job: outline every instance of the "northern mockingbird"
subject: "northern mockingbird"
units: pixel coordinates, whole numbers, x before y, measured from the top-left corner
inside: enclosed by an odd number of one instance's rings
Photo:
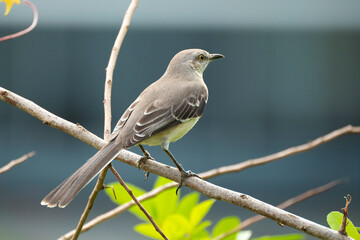
[[[202,115],[208,99],[208,92],[207,87],[203,80],[203,72],[211,61],[225,56],[219,54],[212,54],[200,49],[188,49],[177,53],[170,62],[163,76],[158,80],[147,87],[129,107],[122,116],[118,122],[111,136],[110,141],[74,173],[53,190],[42,200],[41,204],[50,207],[58,206],[62,208],[67,206],[78,193],[105,167],[115,158],[122,149],[126,149],[135,145],[139,146],[144,154],[145,158],[149,156],[142,145],[161,145],[162,148],[172,160],[181,173],[181,179],[177,190],[182,186],[182,182],[186,177],[198,176],[190,171],[185,171],[183,168],[176,160],[169,150],[169,143],[179,140],[182,137],[193,127]]]

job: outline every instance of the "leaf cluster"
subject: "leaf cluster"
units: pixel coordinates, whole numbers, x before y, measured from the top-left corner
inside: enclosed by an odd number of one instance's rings
[[[212,222],[204,219],[206,215],[215,202],[215,200],[211,199],[200,201],[200,194],[197,192],[190,193],[181,198],[175,194],[174,188],[170,188],[160,193],[156,196],[142,202],[143,207],[147,210],[159,227],[170,240],[188,240],[192,239],[201,240],[210,240],[222,234],[226,233],[240,225],[240,219],[235,216],[228,216],[221,219],[213,226],[211,232],[208,228],[211,226]],[[137,206],[133,206],[128,210],[143,222],[134,227],[135,231],[152,239],[163,239],[160,235],[154,228],[143,213]],[[120,197],[115,198],[112,188],[105,189],[106,193],[113,202],[119,205],[123,204],[132,200],[131,198],[118,182],[107,184],[114,187],[115,194]],[[305,238],[300,234],[288,234],[290,235],[272,236],[266,236],[254,239],[252,240],[296,240]],[[224,240],[250,240],[252,232],[248,230],[232,234],[224,238]],[[132,190],[133,194],[137,197],[146,193],[146,190],[127,182],[128,187]],[[165,178],[158,177],[153,187],[155,189],[172,181]]]

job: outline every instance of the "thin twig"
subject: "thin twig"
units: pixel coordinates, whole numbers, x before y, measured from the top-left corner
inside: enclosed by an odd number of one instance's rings
[[[348,207],[351,202],[352,198],[351,199],[351,195],[348,194],[346,198],[345,196],[346,202],[346,204],[344,208],[342,208],[343,214],[343,218],[342,223],[338,232],[343,235],[347,235],[346,229],[347,223]]]
[[[347,126],[341,128],[333,131],[327,134],[305,144],[297,146],[291,147],[282,151],[266,156],[258,158],[248,160],[237,164],[221,167],[217,169],[211,170],[204,173],[199,176],[205,179],[214,176],[227,173],[236,172],[252,167],[265,164],[280,159],[303,152],[308,151],[320,145],[328,142],[336,138],[345,134],[354,133],[360,133],[360,126],[347,125]]]
[[[35,5],[32,2],[24,0],[23,3],[24,4],[29,5],[33,12],[33,20],[31,25],[25,29],[16,33],[12,34],[2,37],[0,37],[0,42],[3,41],[14,38],[24,35],[28,33],[33,30],[36,26],[38,22],[38,12]]]
[[[4,166],[0,168],[0,174],[1,174],[8,171],[13,167],[25,161],[29,158],[35,155],[35,152],[33,151],[31,152],[30,152],[17,159],[13,160]]]
[[[83,226],[92,208],[95,201],[96,197],[98,194],[103,188],[103,183],[105,179],[106,172],[101,172],[99,176],[98,180],[90,196],[89,195],[89,199],[85,208],[77,225],[76,229],[73,236],[72,235],[72,240],[77,240],[81,232]]]
[[[348,180],[344,179],[339,179],[326,184],[321,186],[307,191],[293,198],[289,199],[282,203],[276,206],[277,207],[281,209],[285,209],[289,207],[305,200],[312,197],[327,191],[341,184],[343,184]],[[235,233],[240,231],[245,228],[261,220],[265,219],[266,218],[260,215],[256,215],[245,220],[238,226],[235,228],[214,238],[213,240],[220,240],[225,238]]]
[[[113,74],[116,64],[117,57],[123,41],[129,28],[132,16],[139,3],[139,0],[132,0],[126,12],[120,29],[116,39],[113,46],[108,64],[106,71],[105,87],[104,98],[104,109],[105,115],[104,130],[106,135],[110,137],[111,129],[111,117],[112,119],[111,110],[111,88],[113,80]]]
[[[109,186],[105,185],[103,186],[105,190],[106,189],[111,188],[114,196],[114,199],[117,200],[117,198],[114,187],[113,186]]]
[[[107,143],[110,139],[111,127],[111,121],[112,117],[111,110],[111,95],[113,75],[119,50],[125,37],[131,21],[134,12],[137,7],[139,0],[132,0],[124,16],[123,21],[116,39],[111,53],[108,65],[106,72],[104,92],[104,139]],[[93,190],[90,196],[86,207],[80,219],[73,237],[73,240],[76,240],[80,234],[82,228],[95,201],[96,196],[103,188],[105,178],[107,173],[108,167],[105,167],[101,172],[97,181],[96,185]]]
[[[157,232],[165,239],[168,240],[168,239],[166,236],[160,229],[155,222],[152,217],[144,208],[132,192],[128,187],[121,177],[112,165],[113,164],[109,164],[109,168],[113,173],[118,180],[119,182],[122,186],[128,193],[136,204],[140,209],[146,216],[154,227]]]

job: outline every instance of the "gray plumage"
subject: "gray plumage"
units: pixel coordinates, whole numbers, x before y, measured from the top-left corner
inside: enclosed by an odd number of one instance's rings
[[[115,127],[110,139],[110,142],[102,148],[91,158],[74,173],[53,190],[42,200],[41,204],[50,207],[66,207],[78,193],[84,187],[106,166],[116,157],[120,150],[129,148],[135,145],[161,145],[165,152],[171,157],[173,161],[176,161],[168,150],[169,143],[176,141],[186,134],[195,124],[202,114],[205,108],[208,98],[208,91],[203,79],[203,73],[209,62],[215,59],[224,57],[219,54],[212,54],[200,49],[188,49],[180,52],[174,56],[163,76],[158,80],[146,88],[124,113]],[[187,176],[180,164],[175,163],[181,172],[182,170],[182,178]]]

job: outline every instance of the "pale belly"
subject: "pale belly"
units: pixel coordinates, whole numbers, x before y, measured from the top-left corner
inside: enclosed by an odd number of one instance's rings
[[[168,143],[177,141],[178,140],[184,136],[188,131],[192,129],[192,127],[196,124],[199,119],[200,118],[196,118],[189,120],[173,127],[157,134],[148,139],[141,142],[138,144],[142,144],[151,146],[160,145],[165,142],[169,142]]]

